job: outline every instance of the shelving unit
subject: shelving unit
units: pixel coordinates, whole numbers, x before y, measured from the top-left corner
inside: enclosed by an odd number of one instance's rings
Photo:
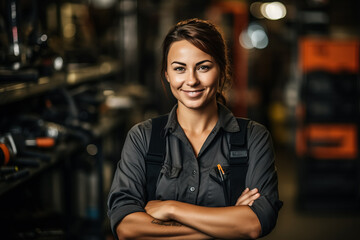
[[[66,73],[57,73],[50,77],[45,77],[39,78],[38,82],[34,82],[22,83],[23,82],[16,83],[12,83],[0,84],[0,105],[3,105],[30,97],[44,92],[49,91],[55,88],[61,87],[66,85]]]
[[[28,170],[28,174],[26,176],[22,177],[17,180],[1,181],[0,184],[0,197],[13,189],[17,189],[15,188],[18,187],[23,183],[29,181],[34,177],[42,172],[46,171],[47,170],[57,164],[57,163],[62,160],[58,157],[61,156],[66,152],[73,152],[76,147],[76,145],[72,144],[71,145],[67,144],[62,144],[58,146],[57,145],[56,149],[53,149],[51,154],[49,154],[50,160],[48,161],[39,161],[39,166],[31,168],[25,168]],[[70,145],[71,149],[69,147]]]
[[[121,66],[119,62],[114,60],[109,60],[103,61],[96,65],[80,67],[74,67],[66,72],[57,72],[52,76],[48,76],[39,78],[37,82],[0,83],[0,105],[4,105],[13,102],[40,94],[51,90],[56,88],[63,87],[72,86],[98,80],[99,81],[106,77],[114,75],[120,72]]]
[[[12,110],[25,104],[29,104],[30,114],[33,108],[37,112],[33,114],[40,121],[49,122],[61,127],[66,135],[72,132],[88,137],[86,141],[70,137],[56,139],[56,145],[48,149],[32,148],[28,150],[47,155],[47,160],[38,160],[38,166],[19,166],[19,170],[26,170],[26,174],[16,179],[10,180],[0,179],[0,209],[2,213],[0,219],[0,229],[5,237],[16,239],[23,235],[44,237],[48,239],[70,238],[75,239],[104,239],[105,206],[104,169],[106,161],[110,162],[117,161],[120,149],[108,153],[103,148],[103,141],[110,141],[114,140],[114,144],[120,141],[119,136],[130,116],[122,113],[122,109],[99,111],[104,102],[97,103],[96,94],[102,91],[101,83],[108,82],[107,86],[112,86],[115,95],[121,86],[115,82],[121,70],[119,62],[115,60],[104,60],[95,65],[69,66],[66,72],[58,72],[51,76],[39,78],[37,82],[26,82],[4,83],[0,84],[0,108],[4,114],[0,117],[0,122],[7,123],[0,128],[0,137],[11,132],[6,126],[13,124],[11,121],[24,113]],[[96,118],[89,120],[77,119],[76,124],[64,122],[60,119],[47,119],[39,113],[35,104],[47,101],[48,95],[52,96],[59,88],[68,93],[75,108],[77,104],[76,94],[89,89],[94,92],[89,93],[98,108]],[[92,197],[95,204],[89,207],[87,198],[90,190],[98,195]],[[78,210],[77,203],[88,209],[84,213]],[[34,202],[34,209],[28,206],[30,202]],[[20,133],[25,136],[32,129]],[[11,109],[11,117],[6,111]],[[75,92],[75,96],[70,95],[71,91]],[[109,155],[114,155],[113,159],[109,159]],[[82,181],[77,177],[82,175]],[[27,203],[21,204],[21,199]],[[25,226],[22,222],[29,222]],[[106,100],[106,95],[102,100]],[[57,106],[52,106],[56,110]],[[47,184],[46,188],[42,187]],[[15,158],[19,156],[11,156]]]

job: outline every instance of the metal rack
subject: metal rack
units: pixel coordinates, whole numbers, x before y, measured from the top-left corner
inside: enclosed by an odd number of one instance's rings
[[[76,238],[82,233],[82,238],[91,237],[95,239],[104,239],[103,222],[105,217],[104,202],[103,169],[104,161],[103,140],[120,131],[129,117],[117,110],[108,114],[100,114],[96,121],[85,123],[81,126],[74,126],[74,131],[78,128],[90,135],[87,146],[74,139],[59,142],[54,147],[45,150],[34,149],[48,156],[47,161],[39,160],[36,167],[21,167],[26,170],[26,174],[20,178],[12,180],[0,180],[0,199],[2,216],[0,220],[3,224],[0,228],[6,237],[10,238],[17,234],[35,233],[39,227],[46,234],[48,228],[55,229],[57,237]],[[15,108],[25,102],[31,104],[31,99],[40,99],[44,95],[58,89],[75,89],[90,85],[86,88],[94,89],[105,80],[114,86],[119,85],[114,82],[121,70],[119,62],[115,60],[104,60],[95,65],[75,66],[68,66],[67,72],[58,72],[51,76],[40,78],[36,81],[26,82],[4,83],[0,84],[0,107],[6,113],[7,108]],[[97,178],[96,187],[96,214],[89,216],[79,216],[73,201],[77,198],[75,183],[80,157],[89,154],[87,148],[88,144],[94,146],[98,149],[92,156],[92,170]],[[30,199],[38,203],[43,209],[49,208],[41,203],[45,199],[35,196],[39,191],[47,191],[40,186],[54,175],[59,173],[62,177],[50,186],[49,193],[55,188],[60,188],[59,201],[61,205],[60,210],[55,210],[48,215],[44,214],[44,210],[32,209],[25,204],[19,208],[19,202],[26,192],[32,195]],[[7,114],[3,114],[0,121],[7,120]],[[0,134],[4,134],[6,130],[3,125]],[[21,225],[21,221],[30,222],[25,226]],[[17,224],[18,218],[17,214],[21,216],[20,224]],[[23,114],[15,111],[11,114]],[[43,213],[43,217],[37,218]]]
[[[36,95],[56,88],[76,85],[92,81],[100,80],[105,77],[113,75],[117,73],[121,70],[119,62],[114,60],[107,60],[91,66],[74,67],[66,72],[58,72],[53,75],[39,78],[37,82],[27,82],[5,83],[0,83],[0,105],[3,105]]]

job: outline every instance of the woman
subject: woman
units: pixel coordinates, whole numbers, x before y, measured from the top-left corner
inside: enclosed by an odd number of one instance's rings
[[[282,202],[278,200],[277,179],[274,163],[274,156],[270,134],[263,126],[253,121],[249,122],[247,129],[247,144],[249,156],[245,183],[247,187],[232,207],[227,204],[222,185],[214,180],[214,172],[218,164],[226,168],[229,164],[229,133],[241,131],[236,119],[224,105],[224,87],[230,79],[225,43],[223,37],[213,24],[199,19],[192,19],[178,23],[170,30],[163,43],[162,79],[169,84],[177,103],[169,114],[166,126],[163,130],[166,140],[166,154],[163,166],[157,182],[156,191],[156,200],[146,201],[146,176],[145,158],[149,145],[152,126],[152,119],[138,124],[129,131],[114,178],[108,201],[110,219],[114,235],[120,239],[239,239],[256,238],[266,235],[274,228]]]

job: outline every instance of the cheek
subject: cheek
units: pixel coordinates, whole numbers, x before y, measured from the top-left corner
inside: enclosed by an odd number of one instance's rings
[[[177,93],[177,89],[179,88],[178,83],[177,85],[175,81],[172,80],[174,79],[169,78],[168,82],[169,82],[170,91],[171,91],[173,95],[176,95]]]
[[[177,88],[181,87],[184,81],[183,76],[174,75],[170,75],[169,77],[168,75],[168,81],[171,87],[173,88]]]
[[[205,86],[206,85],[208,87],[214,89],[212,90],[217,90],[217,89],[219,85],[219,78],[216,76],[209,76],[211,77],[207,77],[203,82]]]
[[[174,85],[172,81],[169,81],[170,85],[169,84],[170,90],[170,91],[175,98],[178,98],[179,94],[179,89],[180,87],[176,85]]]

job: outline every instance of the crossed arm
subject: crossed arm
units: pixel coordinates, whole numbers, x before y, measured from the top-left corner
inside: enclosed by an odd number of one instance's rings
[[[120,239],[212,239],[216,238],[227,239],[237,239],[241,238],[246,239],[253,239],[258,237],[261,232],[261,226],[257,217],[250,207],[255,200],[260,197],[257,189],[250,190],[246,189],[238,199],[235,206],[213,208],[215,207],[204,207],[171,200],[165,201],[149,201],[145,208],[146,212],[138,212],[127,215],[120,223],[117,227],[117,234]]]

